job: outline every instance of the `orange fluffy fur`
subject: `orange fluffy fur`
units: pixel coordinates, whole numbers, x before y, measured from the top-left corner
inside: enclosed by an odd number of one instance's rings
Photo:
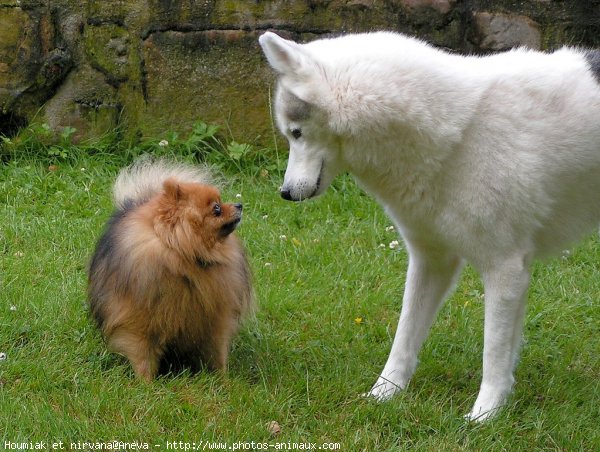
[[[89,271],[89,297],[91,312],[103,335],[109,349],[128,358],[137,376],[147,380],[152,380],[163,367],[184,366],[197,370],[202,363],[210,369],[225,371],[230,346],[243,317],[253,306],[250,271],[243,247],[233,232],[241,218],[241,204],[222,204],[216,188],[179,175],[167,167],[166,179],[152,182],[153,188],[130,199],[123,193],[120,207],[111,219],[97,246]],[[133,179],[151,178],[152,171],[156,172],[156,165],[146,164]]]

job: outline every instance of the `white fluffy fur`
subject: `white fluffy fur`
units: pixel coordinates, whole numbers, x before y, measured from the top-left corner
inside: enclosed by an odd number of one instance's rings
[[[162,191],[164,182],[171,177],[181,182],[193,182],[208,185],[215,185],[215,181],[208,168],[203,166],[193,166],[167,160],[150,158],[150,156],[144,156],[135,161],[132,165],[121,170],[118,175],[113,188],[113,197],[116,208],[125,209],[129,203],[138,204],[143,203]]]
[[[281,194],[291,200],[302,200],[322,193],[337,174],[347,170],[382,204],[399,229],[410,256],[401,315],[389,359],[369,394],[383,401],[407,386],[417,364],[417,355],[438,310],[456,280],[464,262],[470,262],[481,273],[485,288],[485,325],[482,385],[468,418],[481,420],[492,416],[504,403],[514,383],[513,371],[518,359],[531,260],[561,250],[596,227],[600,220],[600,88],[581,51],[566,48],[549,54],[522,49],[487,57],[466,57],[441,51],[417,40],[397,34],[380,32],[319,40],[300,45],[268,32],[260,37],[260,44],[279,77],[275,108],[278,125],[290,142],[290,155]]]

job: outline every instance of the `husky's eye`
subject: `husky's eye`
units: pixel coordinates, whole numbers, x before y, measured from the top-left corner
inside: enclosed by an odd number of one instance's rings
[[[221,205],[217,203],[217,204],[214,205],[213,210],[215,216],[220,216],[222,212],[221,207]]]
[[[291,130],[291,134],[294,139],[299,139],[302,135],[302,130],[298,128],[296,128]]]

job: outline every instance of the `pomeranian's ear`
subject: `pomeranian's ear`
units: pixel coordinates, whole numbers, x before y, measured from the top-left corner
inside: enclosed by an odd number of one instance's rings
[[[166,196],[176,201],[183,199],[185,194],[180,184],[176,180],[172,179],[166,179],[163,184],[163,188]]]
[[[296,74],[306,67],[310,65],[310,58],[306,53],[302,46],[292,41],[284,39],[272,32],[267,32],[259,37],[259,43],[268,61],[275,71],[282,75],[287,75]]]

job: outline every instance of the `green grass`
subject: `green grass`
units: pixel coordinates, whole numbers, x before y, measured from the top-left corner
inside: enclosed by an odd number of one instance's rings
[[[102,227],[111,212],[110,187],[117,172],[132,156],[118,157],[101,152],[87,153],[68,148],[64,155],[53,154],[13,156],[0,163],[0,349],[8,358],[0,362],[0,443],[30,441],[69,442],[124,440],[166,445],[166,441],[221,441],[231,446],[240,441],[248,443],[339,443],[343,451],[428,450],[600,450],[600,243],[596,235],[583,242],[566,257],[535,265],[526,326],[526,340],[517,374],[517,386],[508,406],[493,422],[479,426],[462,420],[475,399],[481,374],[483,290],[477,275],[467,267],[456,291],[440,313],[420,357],[420,365],[407,391],[387,403],[379,404],[360,397],[373,383],[386,360],[397,321],[407,261],[403,249],[390,250],[387,244],[396,238],[383,211],[347,177],[340,177],[322,198],[303,203],[283,202],[277,192],[280,163],[270,165],[270,174],[260,171],[260,160],[248,171],[239,165],[221,165],[228,183],[222,197],[233,200],[240,193],[245,217],[239,232],[251,256],[259,310],[235,341],[227,378],[209,374],[166,376],[148,385],[135,380],[126,361],[107,353],[86,312],[86,265]],[[266,425],[276,420],[282,428],[279,436],[271,436]]]

